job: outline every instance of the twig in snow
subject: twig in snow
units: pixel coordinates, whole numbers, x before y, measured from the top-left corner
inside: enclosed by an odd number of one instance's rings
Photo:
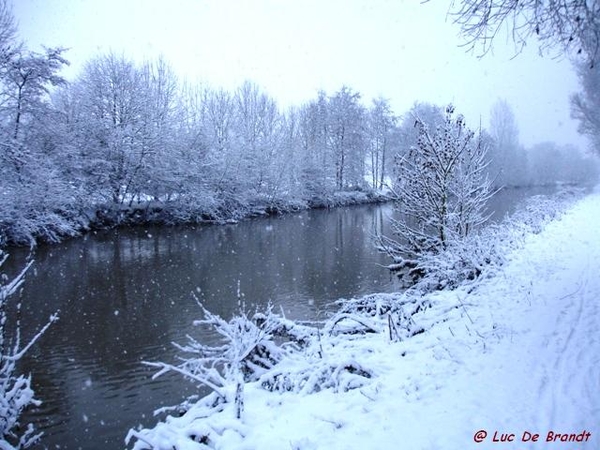
[[[465,313],[469,319],[472,324],[474,325],[474,322],[470,316],[463,303],[461,298],[457,294],[457,298],[459,302]]]

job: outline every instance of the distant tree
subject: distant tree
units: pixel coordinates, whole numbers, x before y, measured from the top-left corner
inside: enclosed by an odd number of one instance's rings
[[[558,148],[562,155],[563,165],[560,173],[561,181],[565,183],[577,185],[594,185],[598,183],[599,179],[600,160],[594,155],[585,155],[576,147],[572,145],[565,145]]]
[[[328,105],[327,96],[324,91],[320,91],[315,99],[300,107],[298,114],[298,131],[299,147],[304,156],[300,176],[300,180],[309,197],[330,192],[335,189],[334,169],[331,169],[333,157],[329,151],[328,142]]]
[[[9,0],[0,0],[0,78],[3,77],[6,70],[15,53],[19,51],[23,46],[17,42],[17,27]]]
[[[364,108],[359,104],[360,94],[344,85],[339,91],[329,97],[328,106],[327,130],[328,134],[328,145],[335,162],[335,171],[336,189],[341,191],[349,187],[363,186],[364,182],[363,178],[365,171],[365,160],[364,131],[363,127],[364,121]]]
[[[278,145],[281,118],[276,101],[254,83],[246,81],[237,90],[234,96],[235,114],[235,130],[238,148],[243,161],[238,174],[242,176],[250,183],[249,187],[257,193],[273,195],[273,191],[278,186],[272,177],[275,176],[280,156]]]
[[[399,126],[399,132],[400,146],[404,152],[409,150],[416,145],[420,134],[420,129],[417,123],[423,123],[433,130],[444,123],[445,119],[444,108],[433,104],[422,102],[416,102],[407,113],[402,116]]]
[[[540,41],[540,49],[545,50],[557,47],[565,53],[573,52],[586,55],[592,66],[598,60],[600,46],[600,1],[594,0],[451,0],[450,13],[461,27],[464,35],[467,39],[467,44],[472,50],[480,45],[484,53],[490,50],[496,37],[505,24],[509,34],[520,51],[532,37]]]
[[[517,147],[519,142],[519,131],[513,111],[509,104],[504,100],[499,99],[492,107],[491,111],[490,128],[490,132],[492,136],[497,142],[502,143],[503,146],[513,148]]]
[[[491,184],[485,173],[487,162],[487,149],[482,139],[466,127],[463,116],[454,116],[454,107],[450,105],[446,108],[444,122],[434,130],[417,117],[416,124],[419,134],[416,145],[407,152],[396,157],[397,173],[396,194],[397,206],[402,215],[401,219],[392,221],[392,229],[398,240],[386,238],[381,239],[381,246],[399,265],[399,269],[414,267],[416,260],[425,253],[437,253],[459,243],[486,221],[485,204],[492,194]]]
[[[560,183],[583,185],[596,183],[598,179],[598,160],[594,157],[584,157],[580,151],[575,147],[571,145],[561,146],[553,142],[544,142],[535,145],[528,150],[530,163],[530,173],[529,177],[533,184],[545,186]]]
[[[571,95],[571,116],[579,121],[579,131],[590,138],[593,151],[600,156],[600,68],[597,66],[590,68],[585,65],[580,63],[575,65],[581,87],[581,92]]]
[[[368,111],[367,120],[367,136],[369,148],[371,179],[371,184],[374,189],[381,189],[384,187],[386,175],[386,165],[392,143],[394,129],[397,119],[393,114],[388,100],[381,98],[373,99],[373,104]]]
[[[526,154],[519,143],[519,133],[515,117],[511,107],[505,100],[498,100],[492,107],[490,118],[490,134],[493,141],[489,151],[490,163],[488,167],[488,171],[495,186],[499,187],[504,186],[519,186],[527,184],[527,163]]]
[[[562,171],[565,165],[564,157],[558,145],[553,142],[543,142],[535,145],[529,149],[530,169],[530,173],[529,177],[532,181],[534,185],[542,185],[540,186],[552,185],[564,181],[562,175]]]

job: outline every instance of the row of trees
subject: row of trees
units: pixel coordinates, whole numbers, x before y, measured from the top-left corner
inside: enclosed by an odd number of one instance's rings
[[[333,93],[321,92],[303,105],[282,110],[271,96],[251,81],[232,91],[181,82],[164,58],[140,63],[113,53],[99,55],[88,61],[77,78],[69,83],[59,74],[67,62],[64,48],[47,48],[38,54],[17,43],[15,23],[5,0],[0,2],[0,175],[0,243],[31,243],[37,238],[53,241],[78,232],[96,221],[132,220],[133,212],[148,219],[148,211],[160,211],[152,220],[179,222],[242,217],[257,208],[283,209],[302,205],[327,203],[337,191],[384,189],[393,177],[393,157],[417,144],[416,116],[433,129],[444,121],[444,109],[434,105],[417,104],[401,118],[392,111],[389,101],[379,97],[367,105],[359,93],[346,86]],[[579,182],[593,175],[588,162],[571,149],[557,149],[562,157],[557,159],[554,144],[547,144],[551,151],[527,153],[519,144],[515,118],[507,104],[500,102],[494,108],[489,132],[480,131],[490,145],[491,164],[487,168],[494,185],[526,185],[534,183]],[[580,97],[572,101],[585,133],[598,134],[587,112],[596,110]],[[554,164],[556,177],[539,178],[540,167]],[[593,92],[593,83],[583,84],[585,92]],[[573,170],[561,170],[566,161]]]
[[[509,104],[502,100],[498,100],[491,109],[489,134],[485,138],[489,144],[489,162],[488,171],[494,187],[515,187],[549,185],[557,183],[570,184],[581,184],[592,183],[598,179],[599,169],[596,158],[581,151],[573,145],[560,145],[549,141],[536,144],[529,148],[525,148],[519,141],[519,131],[515,117]],[[589,134],[592,139],[594,134]]]
[[[369,186],[381,188],[385,182],[395,120],[387,99],[376,99],[370,107],[363,105],[360,94],[347,87],[329,95],[323,92],[303,106],[282,111],[272,97],[254,83],[246,82],[233,92],[179,82],[169,65],[162,59],[139,64],[122,56],[110,54],[101,55],[88,62],[77,80],[67,84],[58,74],[64,64],[63,49],[48,49],[42,54],[25,51],[20,45],[6,60],[0,76],[2,187],[3,202],[0,208],[0,235],[12,242],[26,242],[39,235],[54,241],[79,222],[84,223],[97,209],[133,207],[146,202],[174,205],[178,221],[237,216],[254,201],[279,207],[318,198],[325,198],[338,191],[363,189]]]

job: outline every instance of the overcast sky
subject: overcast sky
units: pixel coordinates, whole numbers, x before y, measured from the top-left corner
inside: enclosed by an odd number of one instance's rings
[[[314,97],[320,88],[332,93],[345,84],[361,93],[366,100],[380,95],[389,98],[396,114],[405,113],[415,101],[426,101],[442,105],[452,101],[473,127],[477,127],[481,118],[486,127],[491,105],[499,98],[506,99],[513,108],[519,125],[521,142],[527,145],[549,140],[585,146],[569,113],[569,95],[579,88],[569,61],[538,57],[535,41],[514,59],[514,47],[502,40],[497,42],[495,52],[480,59],[459,47],[458,28],[445,16],[450,0],[432,0],[424,5],[418,0],[60,0],[14,0],[14,12],[19,24],[21,36],[33,50],[41,45],[70,47],[67,57],[73,64],[66,73],[72,79],[84,62],[100,52],[115,51],[137,59],[164,55],[181,77],[233,89],[246,79],[253,80],[263,87],[284,106],[301,103]]]

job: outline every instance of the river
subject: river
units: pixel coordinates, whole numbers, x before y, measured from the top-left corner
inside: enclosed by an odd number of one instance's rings
[[[124,449],[124,438],[130,428],[138,425],[151,426],[159,420],[151,415],[157,407],[178,404],[198,388],[175,374],[152,380],[154,369],[143,365],[142,361],[174,361],[177,351],[170,342],[184,343],[186,334],[199,332],[192,325],[193,320],[201,317],[196,297],[211,311],[230,318],[242,302],[249,311],[271,303],[289,318],[303,320],[322,319],[331,309],[331,301],[377,292],[389,292],[399,288],[394,279],[383,266],[390,261],[373,248],[373,233],[387,229],[393,206],[386,204],[306,211],[245,221],[233,225],[185,227],[145,227],[97,232],[56,245],[38,247],[21,293],[23,334],[30,337],[55,311],[60,310],[60,318],[32,349],[21,365],[21,370],[32,373],[34,390],[43,404],[26,414],[44,434],[41,448],[82,449]],[[521,190],[502,192],[490,206],[497,220],[512,209],[518,200],[537,191]],[[28,252],[22,249],[12,250],[6,270],[9,274],[21,268]],[[213,335],[198,336],[203,341],[215,340]]]

